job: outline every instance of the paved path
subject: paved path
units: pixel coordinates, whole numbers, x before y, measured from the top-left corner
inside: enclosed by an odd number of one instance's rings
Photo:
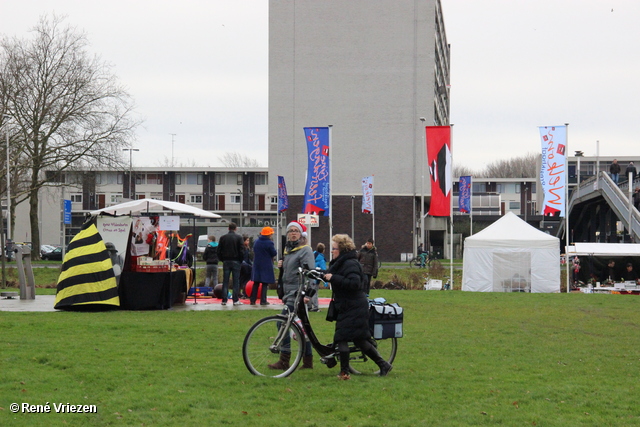
[[[253,306],[246,304],[239,306],[234,306],[231,304],[224,306],[220,304],[219,300],[206,302],[202,299],[195,305],[190,299],[184,304],[174,305],[169,311],[176,311],[229,310],[268,310],[281,311],[284,307],[278,298],[267,298],[271,304],[267,306],[263,306],[257,305]],[[54,309],[55,295],[37,295],[34,300],[21,300],[18,298],[10,299],[0,298],[0,311],[15,312],[46,312],[63,311]],[[319,302],[321,309],[328,306],[328,298],[321,298]]]

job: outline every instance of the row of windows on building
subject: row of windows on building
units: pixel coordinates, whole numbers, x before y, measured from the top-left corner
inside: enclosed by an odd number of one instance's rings
[[[472,182],[472,190],[473,194],[489,193],[502,194],[521,194],[523,185],[521,183],[500,183],[478,182]],[[536,193],[536,182],[529,182],[524,185],[530,189],[531,195]],[[453,190],[456,194],[458,191],[458,182],[454,182],[454,186]]]
[[[122,185],[126,180],[124,172],[100,172],[95,174],[96,185]],[[243,173],[239,173],[215,172],[215,185],[243,185]],[[135,182],[136,185],[162,185],[164,173],[148,173],[134,172]],[[204,179],[204,173],[175,173],[175,185],[203,185]],[[255,173],[255,185],[268,185],[268,174],[266,173]],[[67,184],[80,184],[82,181],[82,175],[75,175],[76,182],[74,182],[74,175],[66,175],[68,180]]]
[[[203,196],[200,194],[190,194],[186,200],[188,200],[190,204],[203,204]],[[121,203],[123,201],[123,197],[122,193],[112,193],[108,195],[111,204]],[[239,205],[241,202],[241,194],[227,194],[230,205]],[[70,197],[71,203],[82,203],[83,199],[83,195],[80,193],[72,193]],[[162,193],[150,193],[148,198],[158,199],[162,199]],[[278,204],[277,196],[270,196],[268,199],[270,204]],[[136,198],[146,198],[146,193],[137,193]]]

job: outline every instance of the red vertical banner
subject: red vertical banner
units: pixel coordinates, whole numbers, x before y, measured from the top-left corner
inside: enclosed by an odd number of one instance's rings
[[[450,216],[451,212],[452,170],[452,160],[450,134],[451,136],[450,126],[426,126],[426,136],[427,154],[429,171],[431,188],[431,199],[430,208],[428,214],[432,216]]]

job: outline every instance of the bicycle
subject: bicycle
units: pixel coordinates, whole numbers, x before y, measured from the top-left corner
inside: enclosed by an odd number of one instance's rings
[[[324,282],[322,273],[318,271],[298,268],[299,286],[294,305],[296,311],[266,317],[256,322],[248,331],[243,343],[242,353],[245,366],[254,375],[278,378],[287,377],[297,369],[302,359],[305,348],[306,341],[310,342],[312,346],[320,356],[320,362],[330,368],[335,367],[338,363],[339,355],[333,343],[323,345],[316,336],[311,325],[304,299],[310,289],[309,284],[310,279]],[[371,338],[371,342],[386,361],[392,364],[397,352],[397,338],[377,339]],[[268,367],[281,352],[290,353],[289,368],[283,371],[273,370]],[[350,343],[351,362],[366,362],[368,359],[358,347]],[[351,366],[351,373],[356,374],[367,373],[376,374],[380,371],[375,363],[373,369],[363,368],[357,370]]]
[[[432,262],[432,257],[429,253],[425,252],[423,252],[412,258],[409,262],[409,266],[412,267],[423,268],[430,267]]]

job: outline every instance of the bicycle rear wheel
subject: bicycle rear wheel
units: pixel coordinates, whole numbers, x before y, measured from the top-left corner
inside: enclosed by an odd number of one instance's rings
[[[387,338],[389,339],[374,340],[377,346],[378,353],[383,357],[383,359],[392,364],[395,359],[397,351],[397,338]]]
[[[409,266],[413,268],[418,268],[422,266],[421,263],[421,258],[419,257],[415,257],[410,261],[409,262]]]
[[[390,363],[393,363],[397,352],[397,338],[388,338],[390,339],[372,340],[376,347],[378,352],[384,360]],[[350,366],[351,372],[356,375],[361,374],[366,374],[375,375],[379,374],[379,367],[369,359],[367,363],[358,363],[363,361],[359,351],[356,353],[352,353],[352,362]],[[356,356],[357,353],[360,356]]]
[[[244,363],[250,372],[255,375],[279,378],[288,376],[297,368],[302,358],[305,345],[305,338],[303,332],[296,323],[292,322],[287,331],[281,331],[285,334],[279,346],[275,347],[274,343],[280,330],[286,324],[282,316],[270,316],[260,320],[251,327],[245,337],[242,350]],[[267,366],[276,362],[280,356],[281,352],[290,354],[289,368],[285,370],[272,370]]]

